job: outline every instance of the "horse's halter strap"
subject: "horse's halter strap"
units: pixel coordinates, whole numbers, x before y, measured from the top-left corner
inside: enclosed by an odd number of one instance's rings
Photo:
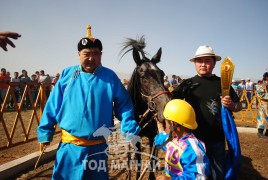
[[[142,123],[144,119],[146,119],[147,116],[149,112],[152,112],[154,114],[151,120],[146,123],[142,128],[142,129],[146,127],[153,119],[158,120],[158,117],[156,107],[156,102],[155,104],[154,99],[164,94],[168,94],[173,95],[168,91],[162,91],[158,93],[153,96],[148,96],[142,93],[140,94],[143,96],[147,98],[148,100],[148,108],[144,113],[143,115],[139,115],[139,116],[141,119],[139,123],[140,126],[141,124]]]
[[[154,98],[155,98],[163,94],[168,94],[172,95],[170,91],[162,91],[158,93],[153,96],[153,97],[145,95],[142,93],[140,94],[143,96],[150,99],[151,102]]]

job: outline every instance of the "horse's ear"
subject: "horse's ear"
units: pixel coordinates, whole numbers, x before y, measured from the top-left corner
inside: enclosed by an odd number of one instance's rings
[[[141,64],[141,60],[140,55],[137,49],[133,48],[133,58],[136,64],[136,65],[140,65]]]
[[[154,55],[151,61],[152,62],[155,64],[159,63],[161,58],[162,50],[163,49],[159,48],[158,52]]]

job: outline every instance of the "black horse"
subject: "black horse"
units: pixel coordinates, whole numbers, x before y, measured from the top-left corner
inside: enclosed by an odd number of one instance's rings
[[[124,52],[123,56],[128,52],[132,50],[134,59],[136,66],[129,82],[127,90],[130,94],[132,98],[134,105],[135,118],[138,123],[142,129],[139,134],[140,137],[148,137],[151,151],[152,150],[154,139],[158,132],[157,123],[155,120],[157,120],[162,123],[164,122],[163,111],[165,106],[167,102],[171,100],[171,97],[168,91],[165,90],[163,79],[164,73],[156,64],[160,62],[162,52],[161,47],[151,60],[146,57],[147,53],[143,50],[145,47],[145,40],[144,36],[136,40],[128,38],[123,44],[123,48],[120,53]],[[136,152],[135,156],[137,164],[141,165],[141,154]],[[137,152],[141,152],[141,143],[136,143]],[[137,166],[137,171],[136,178],[139,178],[140,174],[140,166]],[[150,171],[149,179],[155,179],[154,173]],[[154,149],[153,155],[156,156],[156,150]]]

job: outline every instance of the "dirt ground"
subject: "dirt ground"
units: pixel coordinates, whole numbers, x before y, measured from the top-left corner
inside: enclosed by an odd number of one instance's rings
[[[239,133],[239,137],[241,146],[242,156],[243,156],[242,165],[241,169],[239,173],[239,179],[244,180],[257,180],[268,179],[268,143],[268,138],[265,139],[257,137],[256,133]],[[30,141],[30,142],[17,145],[13,147],[8,148],[0,147],[0,165],[5,163],[39,150],[39,146],[35,138]],[[53,161],[52,161],[40,166],[37,170],[33,171],[24,172],[23,174],[19,174],[13,179],[50,179],[53,167]],[[114,171],[110,173],[110,179],[125,179],[128,175],[127,171]],[[236,122],[237,126],[250,127],[255,127],[255,123]],[[52,144],[58,143],[60,138],[60,134],[56,134]],[[160,152],[158,157],[161,159],[161,163],[163,162],[164,154],[163,152]],[[132,179],[134,179],[135,174],[132,172]],[[157,172],[156,175],[163,172]],[[3,142],[3,138],[1,141]],[[3,137],[3,135],[0,136]]]
[[[267,154],[268,150],[268,138],[264,139],[258,138],[256,134],[250,133],[239,133],[241,147],[243,159],[242,162],[242,166],[239,175],[239,179],[244,180],[255,180],[268,179],[268,158]],[[36,141],[33,141],[26,144],[24,144],[4,150],[0,150],[1,163],[10,161],[14,159],[32,152],[38,151],[38,146]],[[37,170],[33,171],[25,172],[22,174],[17,175],[15,179],[50,179],[53,167],[53,161],[52,161],[44,165],[41,165]],[[110,172],[110,179],[125,179],[127,175],[127,171],[122,172],[118,171],[113,171],[115,172]],[[164,153],[160,152],[159,157],[163,162]],[[59,135],[56,135],[55,141],[59,141]],[[136,174],[132,174],[133,180]],[[159,172],[155,175],[163,173]]]

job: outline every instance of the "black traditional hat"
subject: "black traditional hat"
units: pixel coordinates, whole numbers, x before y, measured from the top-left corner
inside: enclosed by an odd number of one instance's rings
[[[87,27],[87,37],[81,39],[78,44],[78,51],[80,51],[87,48],[99,48],[100,51],[102,51],[102,47],[103,49],[101,41],[98,39],[93,38],[91,34],[91,27],[89,24]]]

